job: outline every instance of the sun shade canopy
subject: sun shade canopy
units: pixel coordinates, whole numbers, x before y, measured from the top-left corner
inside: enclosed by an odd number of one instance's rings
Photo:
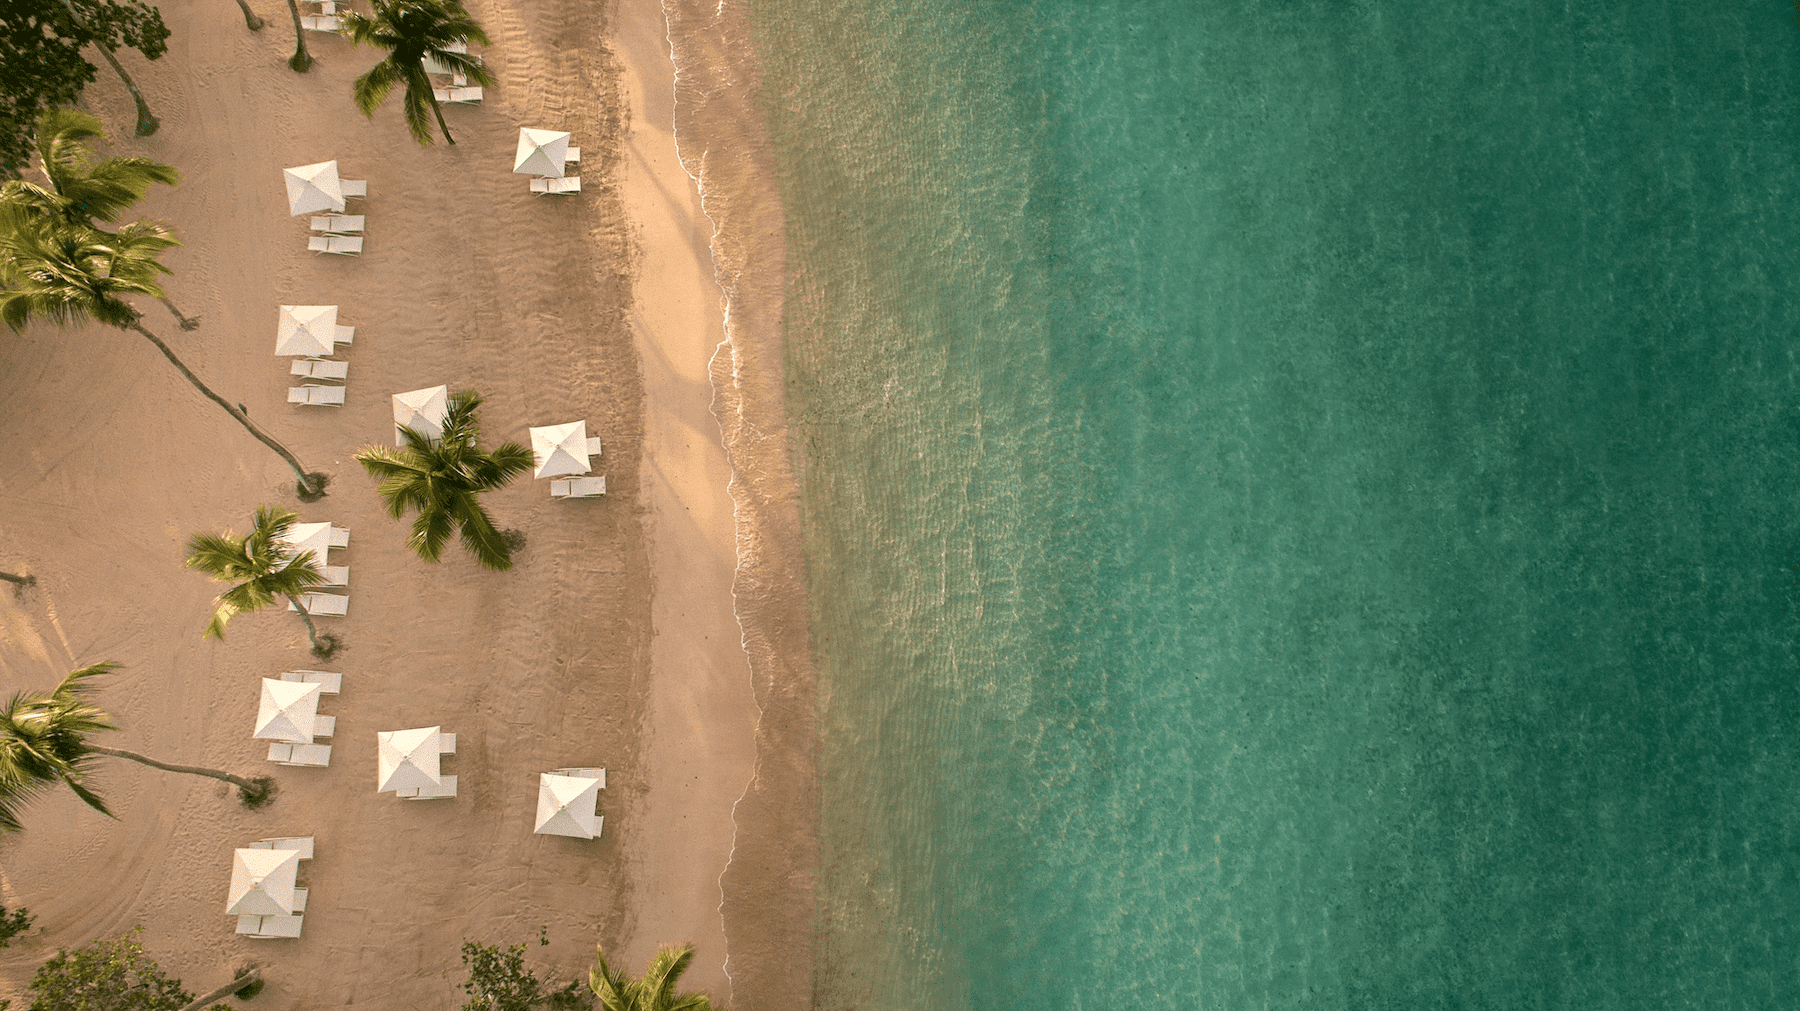
[[[297,873],[301,853],[297,850],[265,849],[235,849],[227,913],[242,915],[291,915],[294,910]]]
[[[345,210],[345,199],[336,161],[332,160],[283,170],[291,214],[296,216],[329,210],[341,212]]]
[[[559,425],[529,428],[535,466],[534,478],[544,478],[587,473],[591,470],[585,420]]]
[[[378,733],[378,792],[413,788],[436,789],[441,785],[440,770],[441,740],[439,726]]]
[[[280,356],[312,357],[333,355],[337,334],[337,305],[312,306],[281,305],[279,312],[275,355]]]
[[[306,744],[312,743],[315,736],[318,706],[322,685],[315,683],[303,683],[263,678],[254,738]]]
[[[513,173],[562,178],[571,136],[568,132],[521,128]]]
[[[597,814],[597,800],[601,782],[598,778],[570,776],[544,772],[541,776],[535,830],[538,834],[551,834],[590,839],[598,835]]]
[[[406,443],[400,431],[402,427],[411,428],[430,439],[440,439],[443,434],[442,426],[447,417],[447,386],[439,386],[397,394],[392,397],[397,446]]]

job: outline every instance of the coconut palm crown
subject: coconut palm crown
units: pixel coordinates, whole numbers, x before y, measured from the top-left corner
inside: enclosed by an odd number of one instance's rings
[[[90,225],[97,221],[116,222],[122,212],[143,198],[153,184],[175,185],[181,177],[172,166],[139,156],[115,156],[96,160],[90,142],[105,136],[98,118],[75,109],[48,109],[39,114],[35,131],[35,146],[48,186],[40,186],[18,178],[0,185],[0,201],[17,202],[43,212],[58,215],[71,224]]]
[[[227,531],[222,534],[196,534],[188,540],[186,565],[223,582],[235,584],[216,599],[216,608],[202,636],[222,639],[227,625],[235,615],[268,607],[283,599],[295,602],[298,610],[297,595],[326,581],[311,550],[290,554],[281,539],[298,516],[290,511],[264,506],[257,509],[251,531],[242,537]],[[304,609],[299,610],[316,645],[317,636]]]
[[[72,671],[55,690],[47,694],[14,693],[0,710],[0,831],[18,831],[22,827],[19,815],[24,805],[35,796],[59,784],[68,786],[87,806],[109,817],[113,816],[101,798],[85,785],[86,767],[95,755],[86,747],[87,736],[117,728],[108,715],[86,699],[85,680],[116,670],[117,664],[102,663]]]
[[[353,98],[358,108],[370,117],[396,85],[404,86],[403,111],[411,132],[421,145],[431,143],[431,120],[433,116],[447,143],[454,145],[423,61],[428,57],[447,70],[464,75],[482,86],[492,87],[496,83],[483,63],[469,54],[451,51],[448,47],[460,43],[490,44],[487,35],[458,0],[373,0],[373,17],[352,11],[341,14],[341,32],[357,44],[369,44],[388,50],[388,55],[353,83]]]
[[[450,396],[442,437],[434,439],[411,428],[401,428],[404,447],[368,446],[355,456],[369,474],[379,479],[378,492],[392,517],[402,518],[409,509],[417,511],[408,544],[423,560],[438,561],[453,530],[459,531],[463,545],[488,569],[503,570],[511,567],[511,550],[505,538],[497,531],[477,498],[478,494],[501,487],[532,466],[531,451],[516,443],[507,442],[490,451],[480,449],[477,411],[483,399],[472,389]]]
[[[605,961],[602,948],[596,950],[597,966],[590,974],[590,986],[605,1011],[714,1011],[707,993],[676,994],[675,986],[694,955],[691,947],[663,947],[655,956],[640,979],[630,979],[621,972],[614,973]]]

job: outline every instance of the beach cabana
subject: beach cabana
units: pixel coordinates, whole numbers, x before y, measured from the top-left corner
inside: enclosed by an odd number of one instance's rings
[[[443,436],[442,426],[447,417],[447,386],[439,386],[396,394],[392,398],[397,445],[404,446],[405,440],[400,430],[404,427],[411,428],[430,439],[439,439]]]
[[[568,132],[526,128],[521,128],[513,173],[559,178],[564,175],[571,136]]]
[[[321,357],[333,355],[336,342],[349,343],[355,328],[337,326],[338,305],[306,306],[281,305],[279,309],[275,355],[279,356],[298,357]]]
[[[344,188],[339,177],[337,161],[329,161],[283,169],[291,216],[308,215],[324,211],[342,212],[346,209]]]
[[[265,916],[287,916],[295,912],[297,873],[302,851],[291,849],[239,848],[235,850],[227,906],[227,914]]]
[[[585,420],[565,424],[528,428],[535,467],[533,477],[541,479],[588,473],[591,469],[590,456],[597,448],[598,439],[591,440],[587,437]]]
[[[317,711],[323,685],[263,678],[258,712],[253,738],[310,745],[318,735],[320,718]]]
[[[541,773],[540,779],[535,832],[586,839],[599,838],[604,820],[597,813],[598,793],[605,785],[605,769],[559,769],[552,773]]]
[[[441,755],[455,753],[455,736],[441,732],[440,726],[378,733],[378,792],[395,792],[399,797],[410,799],[449,798],[456,796],[456,777],[441,774]]]

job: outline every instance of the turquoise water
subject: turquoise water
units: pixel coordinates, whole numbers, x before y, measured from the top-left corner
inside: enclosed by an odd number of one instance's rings
[[[817,1003],[821,1009],[1414,1008],[1788,1008],[1800,1006],[1800,707],[1795,671],[1800,415],[1796,342],[1800,29],[1780,0],[1671,4],[1546,0],[1035,0],[782,0],[754,8],[795,269],[786,334],[821,682],[822,866]]]

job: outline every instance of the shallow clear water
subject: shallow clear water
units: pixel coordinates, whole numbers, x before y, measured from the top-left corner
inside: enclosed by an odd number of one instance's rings
[[[786,0],[754,9],[795,269],[786,334],[822,692],[821,1009],[1775,1007],[1800,1004],[1796,766],[1796,270],[1800,33],[1783,3],[1474,2]]]

